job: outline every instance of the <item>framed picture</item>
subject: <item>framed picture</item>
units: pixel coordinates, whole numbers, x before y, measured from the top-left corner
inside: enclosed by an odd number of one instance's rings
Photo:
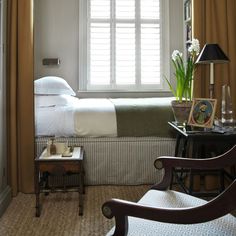
[[[195,98],[194,100],[193,98],[193,103],[191,109],[188,122],[188,125],[202,127],[211,128],[213,124],[216,108],[217,100],[215,99],[199,98]]]

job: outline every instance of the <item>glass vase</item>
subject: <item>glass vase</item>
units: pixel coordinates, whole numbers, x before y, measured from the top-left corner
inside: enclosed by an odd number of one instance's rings
[[[222,88],[222,96],[221,113],[221,122],[223,126],[228,127],[234,127],[233,111],[233,107],[232,102],[230,91],[230,86],[228,85],[223,85]]]

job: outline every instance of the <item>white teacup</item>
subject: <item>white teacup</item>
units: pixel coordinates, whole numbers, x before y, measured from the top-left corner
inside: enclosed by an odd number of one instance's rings
[[[67,147],[67,150],[66,148],[62,155],[63,156],[71,156],[71,152],[70,147]]]
[[[67,143],[61,142],[55,142],[56,148],[56,150],[57,154],[61,154],[65,152],[68,148],[68,147]]]

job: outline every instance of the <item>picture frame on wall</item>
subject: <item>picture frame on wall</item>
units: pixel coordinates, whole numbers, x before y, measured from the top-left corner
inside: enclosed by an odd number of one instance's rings
[[[213,125],[215,114],[217,102],[217,99],[199,98],[194,98],[193,101],[189,117],[188,121],[188,125],[194,126],[198,127],[211,128]]]

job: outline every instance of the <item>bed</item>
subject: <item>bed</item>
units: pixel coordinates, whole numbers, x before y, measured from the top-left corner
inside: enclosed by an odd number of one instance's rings
[[[35,126],[36,156],[40,153],[50,137],[55,137],[56,141],[63,142],[67,141],[70,146],[83,145],[86,153],[85,164],[85,168],[86,174],[85,183],[89,185],[108,184],[123,184],[127,185],[148,184],[158,181],[162,176],[162,172],[154,170],[153,163],[156,157],[162,155],[173,155],[174,152],[175,140],[167,124],[168,121],[173,119],[170,103],[173,98],[145,98],[133,99],[129,98],[125,99],[121,98],[113,99],[80,99],[76,97],[74,92],[67,83],[63,79],[56,77],[45,77],[35,81]]]

